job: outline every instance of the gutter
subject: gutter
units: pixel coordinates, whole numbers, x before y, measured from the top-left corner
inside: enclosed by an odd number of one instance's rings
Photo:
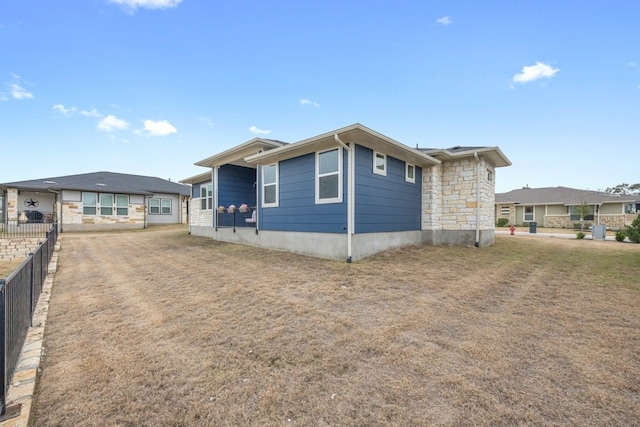
[[[477,171],[476,175],[477,180],[476,189],[476,216],[475,239],[475,247],[480,247],[480,202],[481,198],[480,185],[481,184],[480,179],[481,175],[480,174],[480,170],[481,162],[477,152],[474,152],[473,155],[477,162]]]
[[[337,132],[334,136],[335,141],[345,149],[348,155],[347,196],[347,260],[346,258],[347,263],[352,263],[352,249],[353,245],[352,236],[354,233],[354,215],[355,211],[354,200],[355,165],[355,146],[351,148],[339,138]]]

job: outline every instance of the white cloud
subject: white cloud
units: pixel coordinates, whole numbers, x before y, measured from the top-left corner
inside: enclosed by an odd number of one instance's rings
[[[516,83],[526,83],[537,80],[543,78],[549,78],[554,77],[556,73],[561,70],[554,68],[547,64],[540,62],[536,62],[536,65],[526,66],[523,67],[520,73],[513,75],[512,81]]]
[[[260,129],[255,126],[251,126],[250,128],[249,126],[249,131],[255,134],[259,134],[264,135],[269,134],[273,131],[269,130],[264,130]]]
[[[299,100],[299,104],[304,107],[306,106],[310,106],[319,107],[319,104],[313,101],[306,99],[302,98]]]
[[[177,129],[166,120],[155,121],[151,120],[144,120],[144,129],[135,131],[140,135],[144,134],[152,136],[166,136],[177,132]]]
[[[98,122],[98,129],[106,132],[110,132],[120,130],[124,130],[129,127],[129,123],[112,115],[108,115]]]
[[[155,9],[164,9],[177,7],[183,0],[108,0],[109,3],[114,4],[121,6],[131,13],[135,12],[138,8]]]
[[[202,116],[198,118],[198,121],[202,122],[206,124],[210,127],[214,127],[215,125],[213,121],[207,117],[203,116]]]
[[[76,108],[76,107],[73,106],[69,108],[66,107],[62,104],[54,104],[52,108],[54,110],[59,112],[64,115],[70,115],[75,112]]]
[[[103,117],[103,115],[97,112],[98,111],[94,108],[90,110],[83,110],[79,111],[80,114],[86,117]]]
[[[27,99],[31,99],[34,97],[32,92],[31,92],[24,87],[24,82],[22,78],[18,75],[12,73],[13,82],[6,84],[9,88],[9,92],[11,96],[15,99],[20,100]],[[3,93],[2,96],[7,97]]]
[[[436,21],[436,23],[443,25],[449,25],[453,22],[452,21],[448,16],[443,16],[445,17],[438,18]]]

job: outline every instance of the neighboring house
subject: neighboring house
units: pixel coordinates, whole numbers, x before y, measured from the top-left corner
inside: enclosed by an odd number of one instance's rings
[[[580,228],[580,216],[577,209],[582,204],[588,205],[589,213],[584,219],[586,225],[601,224],[615,230],[620,229],[629,224],[637,217],[637,196],[622,196],[599,192],[562,187],[526,188],[495,194],[495,219],[508,218],[509,224],[518,225],[524,225],[535,221],[540,227],[563,228]]]
[[[350,126],[290,144],[274,140],[257,138],[196,163],[208,168],[209,172],[181,181],[192,185],[192,200],[190,208],[190,230],[192,234],[211,237],[217,240],[240,243],[334,259],[356,260],[390,248],[411,244],[488,246],[494,242],[494,184],[495,168],[511,165],[498,147],[486,147],[443,149],[413,149],[357,123]],[[229,205],[239,206],[244,203],[250,207],[246,212],[229,213]]]
[[[173,224],[186,223],[188,219],[187,209],[190,191],[188,186],[162,179],[153,177],[107,172],[90,173],[1,184],[3,221],[34,222],[58,222],[59,231],[77,231],[145,228],[149,224]]]

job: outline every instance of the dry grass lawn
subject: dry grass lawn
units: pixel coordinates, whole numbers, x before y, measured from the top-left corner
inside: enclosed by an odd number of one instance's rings
[[[640,245],[537,237],[498,236],[490,248],[412,247],[391,251],[351,264],[221,243],[188,235],[183,228],[165,227],[142,232],[63,235],[45,337],[46,354],[37,386],[30,426],[280,426],[573,425],[632,426],[640,423]]]

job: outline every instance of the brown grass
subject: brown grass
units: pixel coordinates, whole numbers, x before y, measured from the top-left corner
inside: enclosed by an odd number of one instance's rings
[[[23,262],[23,260],[18,260],[16,261],[0,261],[0,278],[6,278],[9,274]]]
[[[141,233],[64,234],[46,331],[46,353],[36,391],[31,426],[256,426],[507,425],[640,425],[640,245],[552,238],[497,236],[496,245],[484,249],[422,246],[391,251],[351,264],[219,243],[170,228]]]

